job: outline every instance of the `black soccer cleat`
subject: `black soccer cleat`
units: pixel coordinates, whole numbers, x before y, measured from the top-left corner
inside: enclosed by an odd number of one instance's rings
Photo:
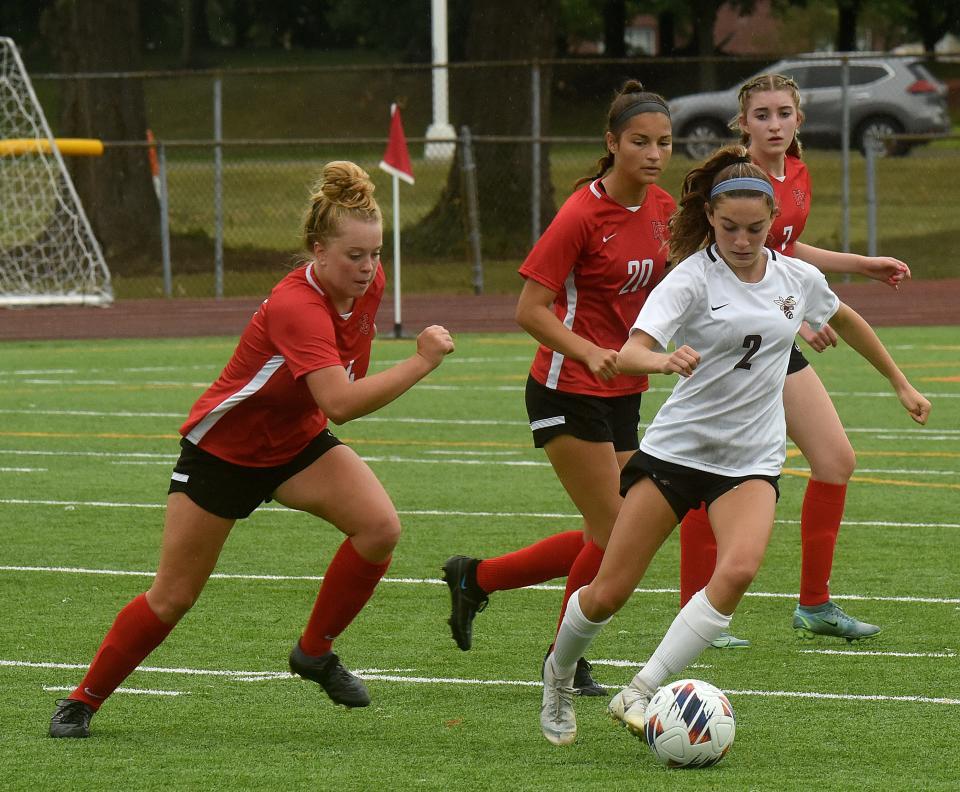
[[[591,674],[592,664],[584,658],[580,657],[577,663],[573,686],[581,696],[594,696],[599,697],[608,695],[608,691],[593,679]]]
[[[584,658],[580,657],[577,662],[573,684],[572,686],[578,695],[592,697],[608,696],[608,691],[593,679],[591,674],[592,664]],[[543,678],[543,667],[553,648],[544,656],[544,660],[541,669],[541,678]]]
[[[449,558],[442,567],[443,577],[449,588],[451,601],[451,614],[448,620],[453,639],[461,650],[466,651],[470,649],[472,644],[472,623],[476,614],[483,611],[489,602],[488,596],[479,586],[476,581],[476,569],[481,560],[457,555]]]
[[[331,652],[318,657],[308,655],[303,652],[298,641],[290,654],[289,663],[291,673],[304,679],[316,682],[321,686],[333,702],[350,708],[365,707],[370,704],[369,694],[363,682],[344,667],[335,653]]]
[[[49,729],[49,736],[56,738],[86,738],[90,736],[89,724],[95,712],[94,708],[82,701],[67,698],[55,701],[57,708],[52,716]]]

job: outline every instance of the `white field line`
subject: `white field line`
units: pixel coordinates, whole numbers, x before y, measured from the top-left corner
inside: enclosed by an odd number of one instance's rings
[[[123,570],[76,567],[25,565],[0,565],[0,572],[25,572],[90,575],[144,577],[152,578],[155,572],[145,570]],[[878,596],[855,594],[833,594],[837,600],[923,604],[939,604],[960,605],[960,598],[941,598],[910,596]],[[215,573],[210,574],[210,579],[264,581],[298,581],[321,582],[324,577],[319,575],[291,575],[236,573]],[[380,584],[405,585],[426,585],[431,586],[446,585],[445,581],[434,578],[396,578],[384,577]],[[782,592],[747,592],[744,596],[762,599],[783,599],[796,600],[800,596],[796,593]],[[678,594],[677,588],[636,588],[634,593],[647,595]],[[523,587],[528,590],[543,591],[563,591],[565,586],[557,584],[539,584]]]
[[[189,695],[189,691],[165,690],[144,689],[119,687],[113,693],[161,696],[175,697],[181,695]],[[49,692],[72,692],[76,686],[53,686],[43,685],[42,690]]]
[[[48,468],[33,468],[11,467],[0,467],[0,473],[25,473],[48,472]]]
[[[454,510],[397,510],[400,516],[418,516],[492,518],[549,519],[568,520],[582,520],[581,515],[574,513],[469,511]],[[165,509],[165,503],[140,503],[68,500],[28,499],[0,498],[0,505],[28,505],[61,507],[68,511],[80,507],[103,508],[157,509]],[[940,528],[953,529],[960,528],[960,523],[936,522],[909,522],[872,520],[866,521],[848,521],[844,520],[842,526],[905,528]],[[279,506],[262,506],[256,511],[294,515],[301,515],[298,511]],[[798,525],[800,520],[776,520],[776,524],[789,525]]]
[[[840,656],[869,656],[886,657],[909,658],[953,658],[957,657],[957,653],[952,651],[940,652],[901,652],[879,651],[853,650],[809,649],[801,649],[799,653],[808,654],[818,654]]]
[[[0,414],[127,418],[137,419],[158,417],[182,420],[187,416],[181,412],[144,412],[123,410],[118,411],[68,409],[44,409],[9,408],[0,410]],[[483,419],[448,419],[412,416],[380,416],[374,415],[360,418],[353,422],[370,423],[386,423],[438,425],[479,425],[528,426],[528,422],[523,420]],[[936,429],[910,428],[896,429],[887,427],[844,427],[847,433],[879,435],[887,437],[922,439],[943,439],[947,437],[960,437],[960,429]],[[639,427],[644,428],[649,424],[641,423]],[[186,383],[166,383],[170,384],[188,384]]]
[[[385,463],[456,464],[463,465],[501,465],[549,467],[549,463],[535,460],[504,460],[499,457],[516,456],[522,452],[515,451],[428,450],[423,453],[435,456],[443,456],[443,459],[391,456],[361,456],[365,461]],[[110,464],[119,465],[131,465],[166,464],[177,459],[177,454],[114,452],[54,451],[14,449],[0,450],[0,458],[4,455],[56,456],[87,456],[105,458],[117,458]],[[858,468],[856,473],[910,475],[959,476],[959,470],[880,468]],[[0,468],[0,472],[7,471],[30,472],[47,472],[46,468]],[[785,467],[784,472],[809,473],[811,469],[804,467]],[[451,458],[454,454],[472,457],[496,457],[496,459],[465,459]]]
[[[785,697],[849,701],[864,701],[960,705],[960,699],[896,695],[832,693],[809,691],[756,690],[726,690],[729,696]],[[378,669],[360,669],[353,672],[358,676],[366,680],[394,682],[412,684],[443,684],[452,685],[542,687],[542,682],[538,680],[517,680],[416,676],[385,673]],[[277,678],[290,678],[290,674],[280,674],[273,672],[214,671],[191,669],[140,667],[137,671],[150,672],[215,676],[256,681]],[[18,661],[0,660],[0,666],[17,667],[87,669],[86,665],[47,663],[31,663]],[[61,690],[68,688],[55,688]]]

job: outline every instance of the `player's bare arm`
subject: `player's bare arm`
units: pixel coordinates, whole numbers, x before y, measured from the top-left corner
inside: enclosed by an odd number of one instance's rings
[[[858,274],[884,283],[895,288],[904,280],[911,277],[909,266],[901,260],[886,256],[867,256],[828,250],[797,241],[794,248],[794,256],[814,265],[823,272],[851,274]]]
[[[525,282],[518,303],[515,316],[519,325],[540,343],[570,358],[584,363],[598,379],[607,380],[617,375],[617,351],[599,347],[566,327],[557,317],[552,308],[557,293],[542,284],[528,278]]]
[[[642,331],[635,331],[618,354],[618,364],[620,371],[627,374],[636,375],[653,373],[678,374],[683,377],[690,377],[700,361],[700,355],[689,346],[683,345],[668,353],[654,352],[657,342],[653,337]]]
[[[838,312],[830,319],[830,323],[843,340],[876,368],[883,376],[889,380],[898,398],[913,420],[920,424],[926,424],[931,408],[930,402],[912,386],[892,358],[869,324],[855,311],[841,302]]]
[[[371,413],[396,399],[439,365],[445,356],[454,351],[454,343],[448,331],[444,327],[433,325],[421,332],[417,340],[417,351],[414,355],[390,368],[367,377],[352,381],[343,366],[333,366],[313,371],[306,375],[306,382],[320,409],[336,424],[342,424],[348,421]]]

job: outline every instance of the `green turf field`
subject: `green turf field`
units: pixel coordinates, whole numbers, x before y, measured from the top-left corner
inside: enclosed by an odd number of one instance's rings
[[[904,414],[881,379],[847,348],[828,351],[814,361],[850,432],[860,465],[850,491],[832,584],[834,596],[849,612],[885,627],[873,643],[851,646],[836,640],[797,641],[789,627],[799,575],[799,511],[806,473],[803,458],[789,456],[777,523],[766,564],[733,621],[736,633],[754,641],[751,650],[706,652],[688,673],[727,690],[739,720],[736,744],[720,766],[700,771],[667,771],[655,763],[647,748],[604,717],[605,699],[578,701],[579,741],[560,749],[543,740],[538,724],[540,662],[555,625],[562,584],[496,594],[476,622],[474,650],[460,653],[448,635],[446,587],[438,581],[440,564],[452,553],[491,556],[579,523],[543,455],[531,447],[521,391],[534,345],[522,335],[460,336],[456,353],[416,389],[376,415],[335,429],[371,464],[394,498],[406,530],[389,573],[361,617],[336,644],[346,664],[367,677],[374,705],[354,712],[334,707],[316,686],[285,674],[286,658],[309,612],[321,574],[341,539],[328,524],[271,505],[236,527],[201,602],[93,720],[91,740],[52,740],[45,736],[54,701],[77,683],[119,607],[148,586],[157,556],[164,496],[177,449],[177,427],[193,400],[217,374],[233,347],[233,338],[4,344],[0,353],[0,596],[4,604],[0,642],[0,750],[5,789],[146,789],[833,790],[956,790],[960,771],[956,740],[960,701],[960,586],[955,539],[960,528],[960,351],[955,328],[881,329],[881,337],[934,406],[930,426],[918,429]],[[596,677],[613,688],[624,685],[655,646],[677,610],[678,554],[675,536],[665,545],[640,590],[591,648]],[[385,340],[374,345],[375,366],[410,355],[413,342]],[[662,376],[644,402],[648,421],[672,382]]]

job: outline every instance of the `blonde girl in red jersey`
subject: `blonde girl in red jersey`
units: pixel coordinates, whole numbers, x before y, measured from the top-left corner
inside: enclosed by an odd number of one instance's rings
[[[783,395],[788,435],[809,462],[811,473],[804,498],[801,516],[802,557],[800,595],[793,619],[793,627],[801,636],[826,635],[855,640],[875,636],[881,628],[848,615],[830,599],[829,582],[848,481],[855,467],[855,454],[824,385],[796,346],[791,356]],[[810,211],[811,194],[810,177],[802,158],[797,132],[803,121],[799,89],[793,79],[775,74],[758,76],[742,86],[739,95],[740,112],[732,127],[739,129],[753,161],[769,175],[775,191],[779,212],[767,238],[767,247],[811,263],[824,272],[861,274],[896,287],[911,274],[906,264],[892,257],[871,257],[822,249],[798,241]],[[688,513],[681,526],[681,606],[708,581],[715,565],[716,543],[704,510]],[[799,334],[818,352],[837,343],[837,335],[828,325],[817,333],[804,324]],[[713,646],[731,648],[748,646],[750,642],[724,633]]]
[[[535,446],[543,448],[557,476],[584,519],[583,530],[557,534],[508,555],[483,560],[453,555],[442,567],[451,594],[450,628],[461,650],[471,647],[473,618],[486,604],[490,593],[568,576],[561,614],[570,594],[593,579],[622,500],[619,494],[619,470],[636,449],[641,393],[647,389],[647,378],[619,374],[616,358],[648,293],[662,278],[667,262],[667,224],[676,204],[656,183],[672,154],[672,128],[665,100],[630,80],[625,84],[608,109],[605,151],[595,175],[581,180],[519,269],[525,280],[516,311],[518,323],[540,343],[526,387],[526,402]],[[602,695],[606,692],[591,679],[589,664],[580,658],[575,683],[581,694]]]
[[[390,498],[370,468],[327,429],[328,418],[339,424],[375,411],[402,395],[453,351],[453,341],[444,327],[430,326],[418,336],[416,354],[390,368],[366,378],[376,312],[385,287],[381,264],[382,222],[369,176],[353,162],[328,162],[311,198],[304,224],[304,243],[311,258],[279,282],[252,318],[221,375],[196,402],[182,428],[181,453],[171,478],[158,571],[149,590],[133,599],[118,614],[78,688],[58,703],[49,728],[52,737],[88,737],[91,717],[124,679],[161,643],[199,597],[233,525],[269,499],[330,522],[346,536],[328,567],[307,624],[289,659],[291,672],[320,684],[332,701],[352,708],[369,705],[369,695],[361,680],[349,672],[332,650],[332,642],[357,616],[387,569],[400,534],[400,521]]]

